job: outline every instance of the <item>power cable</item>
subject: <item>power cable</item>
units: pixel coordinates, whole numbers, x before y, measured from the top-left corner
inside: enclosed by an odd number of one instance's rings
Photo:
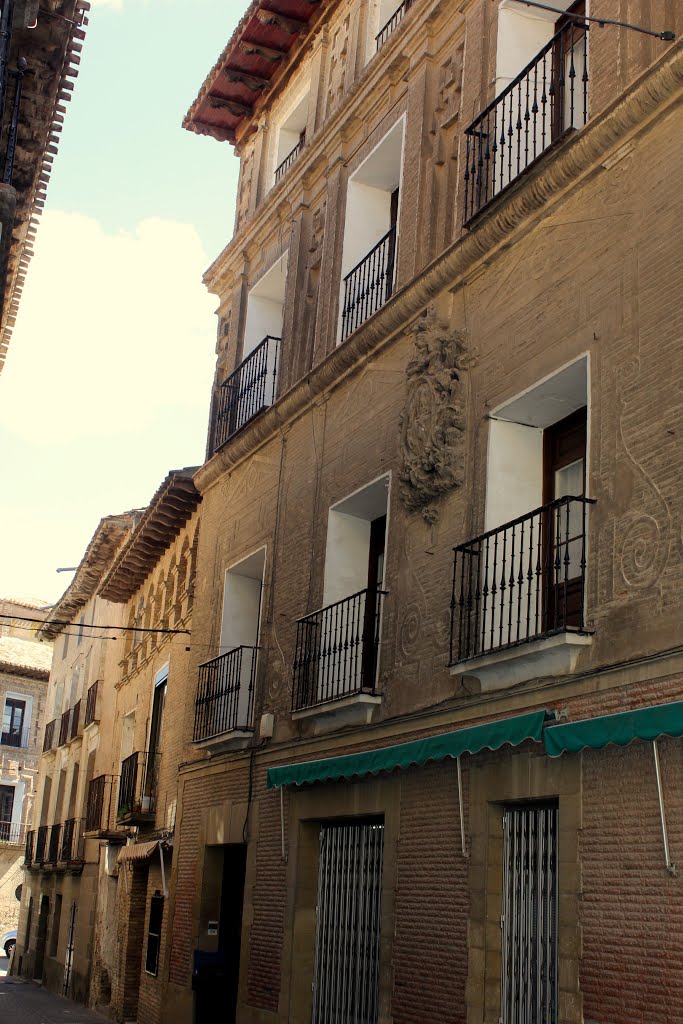
[[[564,17],[571,21],[580,24],[587,22],[595,23],[601,28],[607,25],[631,30],[668,42],[675,42],[676,34],[669,30],[659,32],[630,23],[608,19],[596,16],[590,16],[571,13],[565,10],[534,0],[515,0],[528,7],[532,7],[548,11]]]
[[[184,629],[178,629],[143,627],[88,623],[75,623],[67,620],[47,619],[13,615],[9,613],[0,613],[0,619],[6,619],[37,623],[41,626],[61,626],[65,627],[77,625],[79,630],[88,629],[114,629],[120,632],[131,632],[163,634],[181,634],[190,635],[191,631]]]

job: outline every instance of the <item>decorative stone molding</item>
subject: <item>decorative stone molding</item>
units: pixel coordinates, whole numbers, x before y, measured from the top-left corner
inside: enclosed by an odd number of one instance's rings
[[[324,391],[340,384],[350,372],[394,342],[402,329],[444,291],[457,289],[486,263],[494,260],[498,252],[510,247],[514,233],[520,237],[533,228],[540,218],[548,213],[548,206],[600,165],[612,151],[621,147],[630,135],[646,129],[653,119],[678,100],[683,88],[683,48],[673,47],[621,98],[594,121],[548,153],[479,218],[476,224],[403,288],[398,289],[388,302],[333,352],[209,460],[195,475],[195,484],[203,494],[229,469],[233,468],[290,423],[302,415]],[[221,257],[204,279],[208,285],[221,266]]]
[[[422,509],[433,522],[434,510],[429,503],[462,484],[464,477],[464,423],[462,374],[466,347],[464,336],[439,320],[433,306],[426,313],[406,332],[414,337],[415,354],[407,365],[408,391],[405,409],[400,419],[401,449],[400,494],[404,505],[410,512]]]

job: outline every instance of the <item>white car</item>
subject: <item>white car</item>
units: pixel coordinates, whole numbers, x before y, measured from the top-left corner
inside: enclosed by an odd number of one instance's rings
[[[0,950],[4,951],[5,956],[10,957],[11,954],[16,944],[17,933],[15,928],[4,933],[0,938]]]

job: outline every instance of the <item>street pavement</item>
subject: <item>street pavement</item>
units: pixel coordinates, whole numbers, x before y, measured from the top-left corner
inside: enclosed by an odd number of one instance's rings
[[[0,956],[0,1023],[5,1024],[104,1024],[106,1019],[100,1015],[60,996],[49,993],[33,983],[6,976],[8,962],[6,958]]]

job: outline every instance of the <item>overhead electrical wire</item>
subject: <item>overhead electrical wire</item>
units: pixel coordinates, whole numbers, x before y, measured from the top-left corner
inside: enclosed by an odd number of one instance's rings
[[[84,629],[113,629],[122,632],[131,632],[163,634],[178,634],[191,635],[191,631],[186,629],[177,629],[113,625],[107,624],[85,623],[76,623],[68,620],[48,619],[13,615],[9,613],[0,613],[0,619],[6,619],[36,623],[42,626],[78,627],[79,633]]]

